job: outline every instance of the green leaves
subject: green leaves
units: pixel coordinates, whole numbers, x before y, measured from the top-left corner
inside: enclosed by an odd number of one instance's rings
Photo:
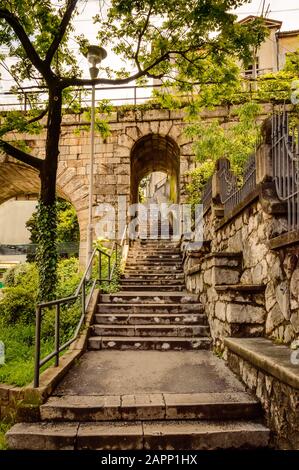
[[[38,247],[37,248],[36,259],[39,271],[39,300],[44,301],[52,300],[55,299],[57,278],[57,264],[58,260],[57,249],[57,239],[56,235],[57,227],[57,209],[56,204],[52,205],[46,205],[39,201],[37,212],[37,225],[38,229],[37,238]]]

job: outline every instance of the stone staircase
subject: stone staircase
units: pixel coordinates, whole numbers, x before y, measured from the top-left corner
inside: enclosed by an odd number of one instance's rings
[[[121,291],[114,294],[102,294],[98,313],[95,318],[92,335],[89,340],[89,349],[133,349],[178,350],[209,349],[211,342],[207,320],[196,295],[188,294],[185,289],[184,278],[181,256],[177,242],[158,240],[136,241],[130,250],[124,273],[121,280]]]
[[[121,279],[121,290],[113,294],[102,294],[90,336],[85,360],[70,379],[71,387],[63,383],[49,400],[40,407],[40,422],[16,424],[6,435],[11,449],[91,449],[122,450],[129,449],[182,450],[264,448],[268,446],[269,430],[261,424],[261,409],[256,399],[249,395],[220,359],[216,358],[210,350],[211,341],[207,319],[197,296],[186,292],[179,244],[174,241],[158,240],[137,240],[130,249],[124,273]],[[129,361],[118,371],[117,382],[125,383],[119,395],[112,382],[112,393],[100,393],[97,383],[101,384],[102,364],[107,360],[108,375],[118,361]],[[149,368],[154,368],[161,391],[148,391],[142,383],[150,372]],[[185,381],[192,380],[193,371],[202,375],[202,384],[198,379],[199,394],[190,384],[190,393],[186,393]],[[135,366],[137,387],[133,386],[134,393],[125,392],[130,385],[126,382],[126,377]],[[185,373],[187,378],[182,385],[183,393],[179,393],[175,381],[179,382]],[[223,388],[227,378],[233,385],[229,391]],[[222,376],[212,380],[212,375],[221,369]],[[165,361],[172,364],[171,373],[165,366]],[[92,373],[95,381],[92,389],[90,383]]]

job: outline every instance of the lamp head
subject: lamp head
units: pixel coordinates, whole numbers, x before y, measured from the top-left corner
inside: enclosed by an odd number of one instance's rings
[[[94,45],[90,45],[88,48],[86,56],[88,60],[92,67],[94,67],[107,57],[107,53],[105,49],[101,47]]]
[[[91,64],[90,71],[91,78],[93,79],[97,78],[99,71],[98,67],[97,66],[101,61],[107,57],[107,53],[105,49],[96,45],[90,45],[88,48],[86,56],[88,60],[89,63]]]

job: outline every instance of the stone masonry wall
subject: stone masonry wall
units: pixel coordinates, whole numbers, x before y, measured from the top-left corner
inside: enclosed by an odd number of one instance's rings
[[[218,220],[218,228],[211,229],[213,213],[211,210],[206,213],[204,222],[205,236],[210,238],[210,255],[190,252],[185,258],[185,269],[188,290],[198,292],[209,317],[213,337],[216,344],[221,343],[224,336],[265,336],[282,343],[289,344],[299,336],[299,244],[274,250],[269,248],[269,239],[280,233],[283,222],[283,218],[270,214],[262,197],[258,197],[225,223],[220,225]],[[213,254],[222,254],[221,267],[217,258]],[[239,263],[233,255],[240,255]],[[241,285],[241,289],[234,286]]]
[[[126,111],[119,109],[112,114],[109,119],[111,134],[104,142],[98,135],[95,140],[95,187],[94,206],[103,202],[116,205],[118,196],[125,196],[128,204],[130,197],[130,159],[133,146],[142,137],[153,134],[170,138],[179,146],[180,160],[179,176],[180,182],[180,201],[184,203],[185,197],[186,172],[194,168],[194,153],[191,138],[186,136],[183,131],[186,124],[184,120],[185,114],[184,110],[171,111],[164,109],[139,109]],[[74,205],[79,219],[81,242],[81,259],[85,254],[86,229],[88,213],[88,194],[90,167],[89,163],[90,151],[90,138],[89,131],[77,132],[82,125],[88,126],[88,122],[83,122],[83,115],[67,115],[63,117],[62,131],[61,135],[57,187],[58,195],[67,199]],[[1,188],[0,203],[10,198],[23,194],[38,194],[39,188],[39,179],[36,171],[4,155],[0,155],[0,182]],[[32,149],[33,155],[44,158],[45,133],[36,136],[28,135],[12,136],[24,140]],[[204,120],[210,121],[216,119],[224,122],[235,118],[229,117],[229,109],[225,107],[220,107],[212,111],[204,111],[201,116]],[[262,114],[264,116],[272,109],[272,105],[265,104]]]
[[[299,450],[299,422],[298,418],[299,396],[299,390],[281,381],[269,374],[253,365],[233,352],[228,350],[228,356],[227,360],[229,368],[233,371],[241,378],[246,385],[257,397],[260,401],[264,411],[267,424],[270,429],[274,431],[272,444],[276,449],[291,450]]]

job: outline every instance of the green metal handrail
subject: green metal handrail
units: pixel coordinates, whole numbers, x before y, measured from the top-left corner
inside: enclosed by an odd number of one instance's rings
[[[125,240],[127,228],[126,227],[120,243],[115,240],[109,253],[99,248],[95,248],[91,256],[85,271],[74,295],[67,297],[46,302],[39,303],[36,308],[35,348],[34,386],[34,388],[39,388],[40,372],[41,367],[47,363],[53,358],[55,358],[55,367],[59,366],[59,354],[68,347],[77,339],[84,321],[86,313],[88,307],[94,291],[97,284],[101,285],[102,282],[112,282],[114,272],[119,260],[122,256],[122,252]],[[61,345],[60,342],[60,326],[61,306],[77,300],[81,298],[81,315],[73,337]],[[43,310],[50,307],[56,307],[55,316],[55,326],[54,341],[55,347],[53,351],[41,360],[41,330],[43,314]],[[91,282],[93,261],[98,253],[98,263],[97,276],[92,282],[90,291],[88,296],[86,290],[86,284]],[[108,269],[107,278],[103,277],[103,269],[102,257],[107,257],[108,263]],[[115,259],[112,266],[111,262],[115,252]]]

